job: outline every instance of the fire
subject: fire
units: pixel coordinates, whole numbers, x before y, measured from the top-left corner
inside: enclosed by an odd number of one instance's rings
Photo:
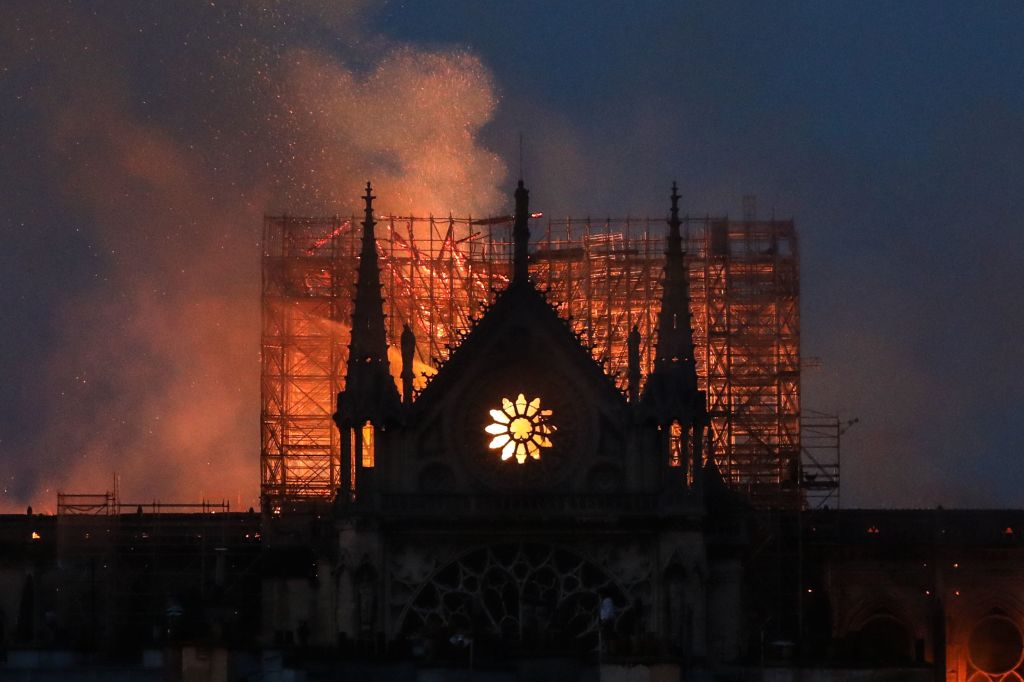
[[[766,485],[777,492],[799,450],[799,306],[793,225],[789,222],[765,222],[732,227],[727,221],[691,221],[688,249],[698,373],[707,392],[716,450],[732,482],[744,486]],[[343,379],[357,247],[355,230],[337,231],[338,222],[285,217],[266,219],[269,249],[264,259],[263,420],[263,485],[266,494],[306,497],[331,496],[335,487],[338,435],[331,419]],[[488,218],[401,218],[380,216],[376,229],[392,373],[401,391],[398,339],[404,324],[412,326],[417,344],[413,370],[418,390],[435,371],[508,281],[511,250],[511,216]],[[625,389],[628,331],[636,324],[642,336],[641,357],[646,372],[653,362],[654,332],[662,271],[662,221],[620,221],[594,224],[569,219],[534,229],[531,276],[619,385]],[[313,259],[304,247],[327,237]]]
[[[388,205],[420,213],[441,207],[488,216],[502,203],[506,169],[501,157],[481,143],[480,132],[491,120],[499,99],[489,70],[470,50],[403,45],[373,30],[373,50],[327,48],[369,34],[360,3],[273,3],[273,11],[248,13],[245,31],[223,11],[209,12],[205,2],[180,6],[173,30],[205,36],[185,51],[136,50],[131,41],[101,39],[107,35],[132,35],[150,13],[141,3],[126,3],[126,11],[99,17],[72,2],[53,7],[20,2],[18,28],[8,31],[11,73],[27,68],[46,96],[22,103],[33,116],[32,142],[41,181],[66,210],[52,241],[86,245],[93,255],[88,286],[58,288],[50,321],[55,337],[40,348],[36,380],[26,383],[27,399],[53,418],[34,420],[6,460],[18,462],[0,504],[16,509],[51,498],[54,487],[102,489],[109,471],[121,471],[128,486],[150,495],[191,498],[204,493],[255,502],[252,416],[261,387],[251,365],[258,355],[252,285],[260,279],[252,251],[264,212],[278,210],[314,214],[352,206],[352,191],[369,177],[388,189]],[[297,453],[296,481],[327,481],[330,469],[313,463],[316,455],[333,444],[322,417],[330,414],[332,385],[320,378],[338,373],[342,356],[332,344],[344,334],[320,328],[308,340],[322,348],[262,347],[264,376],[286,415],[314,414],[305,431],[296,419],[267,437],[260,450]],[[295,282],[282,272],[281,313],[338,321],[349,289],[330,292],[340,304],[314,311],[324,280],[308,270]],[[295,257],[326,262],[351,226],[330,217],[293,248]],[[165,97],[181,104],[174,117],[156,116],[136,105],[151,96],[133,72],[151,74],[163,84]],[[206,62],[213,65],[208,79],[174,77]],[[110,69],[109,64],[130,64],[131,69]],[[287,299],[300,290],[298,306]]]

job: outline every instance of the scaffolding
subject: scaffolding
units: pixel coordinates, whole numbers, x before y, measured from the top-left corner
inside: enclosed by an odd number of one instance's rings
[[[86,494],[58,492],[57,513],[59,517],[70,516],[110,516],[134,512],[155,514],[166,513],[230,513],[230,503],[225,500],[218,502],[206,500],[190,503],[152,501],[146,502],[127,502],[120,500],[116,490],[112,492]]]
[[[796,230],[792,221],[756,220],[749,214],[743,221],[706,217],[684,219],[699,378],[708,395],[714,450],[725,478],[761,506],[799,506],[800,418],[799,272]],[[261,477],[264,508],[275,510],[289,503],[331,500],[338,485],[339,436],[331,418],[337,394],[343,387],[353,289],[359,250],[357,220],[338,217],[266,216],[262,274]],[[626,381],[627,333],[636,324],[642,336],[641,355],[645,374],[652,366],[664,260],[664,221],[647,219],[564,219],[534,220],[530,273],[624,390]],[[428,369],[446,358],[472,320],[509,281],[512,250],[511,218],[465,219],[379,216],[377,230],[389,342],[395,348],[404,323],[416,332],[418,361]],[[392,359],[392,372],[398,372],[397,353]]]
[[[805,508],[811,511],[818,510],[841,509],[840,475],[841,471],[841,438],[851,427],[860,422],[859,418],[843,420],[837,415],[806,409],[801,416],[801,466],[800,481],[804,496]]]

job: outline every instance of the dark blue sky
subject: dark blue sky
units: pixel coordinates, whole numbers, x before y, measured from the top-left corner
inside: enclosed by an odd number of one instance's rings
[[[1024,327],[1024,7],[1018,3],[709,3],[393,2],[374,8],[321,3],[187,5],[168,16],[166,4],[108,1],[82,7],[13,2],[2,8],[0,102],[4,247],[0,251],[0,378],[0,465],[7,505],[53,493],[49,488],[124,471],[139,492],[187,470],[163,463],[182,447],[212,475],[225,457],[232,472],[250,466],[255,495],[259,215],[264,211],[344,204],[325,185],[362,177],[364,168],[412,177],[401,151],[367,144],[374,133],[358,115],[379,100],[415,101],[418,83],[436,89],[438,73],[466,77],[454,101],[433,97],[425,107],[458,110],[473,141],[458,152],[476,160],[473,192],[510,186],[488,149],[515,175],[519,134],[526,136],[525,171],[535,205],[555,215],[662,215],[670,182],[678,179],[688,211],[738,214],[742,194],[758,194],[760,212],[795,218],[802,237],[803,354],[822,358],[822,368],[805,374],[804,405],[861,419],[844,440],[844,506],[1020,506],[1024,364],[1017,346]],[[204,429],[196,444],[188,444],[187,410],[172,429],[151,428],[160,415],[187,406],[191,389],[223,404],[224,437]],[[321,97],[323,72],[367,85],[362,97]],[[373,77],[397,49],[426,65],[420,73],[406,63],[401,78]],[[195,315],[204,320],[176,355],[159,347]],[[445,124],[419,121],[412,110],[386,127],[389,136]],[[281,94],[317,93],[282,125]],[[205,361],[218,347],[218,329],[236,356],[217,369]],[[308,174],[297,148],[339,175]],[[102,447],[119,453],[82,460],[79,450]],[[73,435],[95,423],[95,442]],[[452,54],[478,59],[481,74]],[[141,398],[143,389],[178,398]],[[190,353],[202,370],[182,369]],[[476,101],[490,87],[497,101]],[[160,329],[157,340],[134,328]],[[134,388],[112,401],[125,381]]]

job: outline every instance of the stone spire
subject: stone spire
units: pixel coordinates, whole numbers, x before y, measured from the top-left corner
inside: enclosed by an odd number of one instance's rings
[[[347,369],[345,390],[339,398],[339,417],[346,418],[350,424],[360,424],[368,420],[376,422],[391,415],[391,408],[399,403],[398,393],[390,373],[378,258],[374,234],[373,199],[371,184],[368,182],[366,187],[362,242],[352,317],[352,329]]]
[[[528,224],[530,218],[529,207],[529,192],[525,189],[523,181],[519,180],[515,195],[515,210],[513,235],[514,241],[514,257],[513,282],[528,282],[528,247],[530,235]]]
[[[697,387],[692,326],[691,320],[689,286],[681,237],[677,186],[673,182],[671,200],[671,212],[668,221],[669,231],[666,242],[666,261],[664,273],[662,305],[657,324],[657,340],[655,352],[655,371],[671,369],[685,375],[687,386],[695,392]]]
[[[647,378],[642,398],[644,408],[660,427],[663,440],[661,452],[665,462],[682,476],[693,491],[701,491],[708,417],[705,392],[698,389],[689,301],[689,288],[680,227],[677,186],[673,183],[671,199],[671,212],[668,221],[669,230],[666,242],[666,258],[661,309],[658,318],[654,368]]]

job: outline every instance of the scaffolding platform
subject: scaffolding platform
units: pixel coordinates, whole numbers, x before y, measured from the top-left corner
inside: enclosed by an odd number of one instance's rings
[[[684,219],[699,378],[708,395],[715,453],[725,478],[760,506],[792,507],[804,504],[800,487],[800,354],[798,237],[792,220],[755,220],[704,217]],[[331,418],[337,394],[343,387],[352,300],[360,245],[357,219],[338,217],[266,216],[262,274],[261,491],[265,511],[332,499],[338,484],[339,436]],[[624,390],[626,381],[627,335],[634,324],[642,335],[641,356],[645,375],[652,367],[664,261],[664,219],[534,219],[530,271],[535,284],[545,291]],[[511,217],[488,219],[378,216],[377,232],[389,343],[395,349],[404,323],[414,328],[417,359],[428,372],[448,355],[470,323],[509,281],[512,251]],[[398,371],[397,351],[391,369]]]

